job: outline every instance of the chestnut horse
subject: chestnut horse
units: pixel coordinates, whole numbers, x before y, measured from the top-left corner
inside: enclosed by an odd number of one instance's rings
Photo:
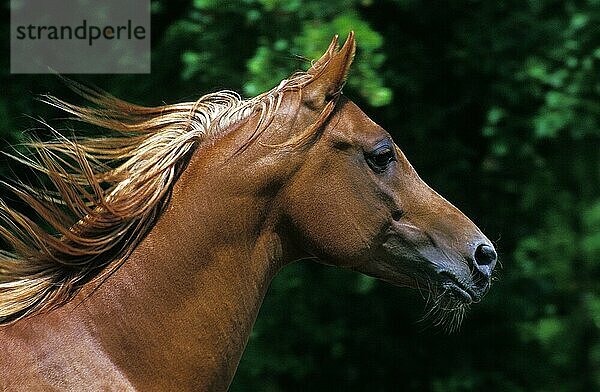
[[[0,206],[0,233],[13,250],[0,252],[0,390],[158,390],[225,390],[232,379],[269,283],[284,264],[306,258],[351,269],[399,285],[429,290],[437,319],[456,327],[469,304],[479,301],[488,290],[497,255],[491,243],[467,217],[423,182],[387,133],[340,93],[354,55],[355,43],[352,32],[340,50],[335,37],[326,53],[307,71],[295,74],[274,89],[247,101],[228,91],[206,95],[195,102],[150,108],[133,105],[101,92],[75,84],[73,88],[92,102],[92,107],[79,107],[48,96],[45,100],[85,122],[113,132],[104,138],[68,139],[57,132],[54,141],[29,143],[32,153],[15,157],[51,180],[39,189],[20,183],[6,185],[33,209],[40,223],[2,202]]]

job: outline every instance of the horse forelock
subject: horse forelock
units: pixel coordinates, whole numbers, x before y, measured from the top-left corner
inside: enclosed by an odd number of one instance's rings
[[[51,96],[44,96],[41,100],[72,115],[74,119],[112,131],[113,136],[78,139],[66,137],[50,127],[56,138],[46,142],[34,140],[25,144],[33,154],[12,157],[49,179],[55,189],[34,188],[21,181],[13,185],[4,183],[10,190],[31,207],[42,220],[40,224],[0,200],[0,237],[12,247],[12,251],[0,251],[0,324],[4,324],[57,307],[68,301],[87,283],[95,282],[99,284],[123,264],[128,256],[150,230],[167,204],[177,178],[188,162],[195,145],[223,133],[234,124],[247,119],[254,114],[259,115],[258,125],[246,143],[250,143],[268,127],[280,108],[285,92],[301,90],[320,75],[314,72],[300,72],[283,81],[275,88],[254,98],[244,100],[238,94],[226,90],[205,95],[196,101],[153,107],[138,106],[118,99],[104,92],[71,82],[69,86],[96,106],[84,107],[71,104]],[[296,147],[307,143],[333,110],[335,100],[326,105],[314,124],[279,147],[283,149]],[[327,62],[321,59],[318,68],[326,66]]]

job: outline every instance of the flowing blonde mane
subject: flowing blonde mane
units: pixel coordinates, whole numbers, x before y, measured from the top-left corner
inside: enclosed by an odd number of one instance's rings
[[[244,100],[230,90],[205,95],[196,101],[156,107],[142,107],[123,101],[103,92],[73,83],[72,88],[92,103],[94,107],[80,107],[49,96],[42,98],[45,102],[71,114],[76,119],[110,131],[111,136],[79,139],[69,138],[54,130],[55,139],[46,142],[32,141],[26,144],[32,154],[12,156],[48,179],[52,189],[31,187],[23,182],[14,184],[2,183],[34,210],[43,223],[39,223],[0,200],[0,237],[11,247],[11,251],[0,251],[0,325],[57,307],[71,299],[83,285],[93,281],[101,282],[120,266],[153,226],[168,202],[174,184],[196,145],[224,132],[232,125],[256,114],[259,119],[253,138],[269,125],[278,109],[284,93],[292,90],[299,91],[317,77],[334,53],[335,48],[332,44],[324,56],[307,72],[298,73],[282,82],[275,88],[255,98]],[[321,120],[331,112],[332,104],[322,112]],[[307,138],[308,129],[296,141]]]

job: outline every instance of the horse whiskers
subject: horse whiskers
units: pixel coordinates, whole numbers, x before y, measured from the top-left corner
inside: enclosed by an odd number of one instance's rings
[[[423,300],[428,301],[430,296],[430,293],[427,289],[424,293],[424,289],[420,286],[419,281],[418,279],[415,279],[415,285],[417,289],[419,294]],[[427,297],[426,299],[425,292],[427,293]]]
[[[431,285],[431,281],[427,280],[429,296],[426,301],[424,314],[421,317],[418,322],[428,324],[428,326],[441,327],[447,333],[455,333],[459,328],[469,307],[469,305],[460,302],[451,297],[448,289],[440,290]]]

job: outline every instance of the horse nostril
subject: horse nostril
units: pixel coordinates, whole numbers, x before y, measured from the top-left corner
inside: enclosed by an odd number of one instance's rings
[[[474,254],[474,258],[475,266],[480,272],[489,277],[494,269],[495,264],[497,260],[497,254],[494,248],[487,244],[480,244],[476,249]]]
[[[475,254],[475,262],[481,266],[494,264],[497,258],[496,252],[492,246],[486,244],[482,244],[477,247]]]

